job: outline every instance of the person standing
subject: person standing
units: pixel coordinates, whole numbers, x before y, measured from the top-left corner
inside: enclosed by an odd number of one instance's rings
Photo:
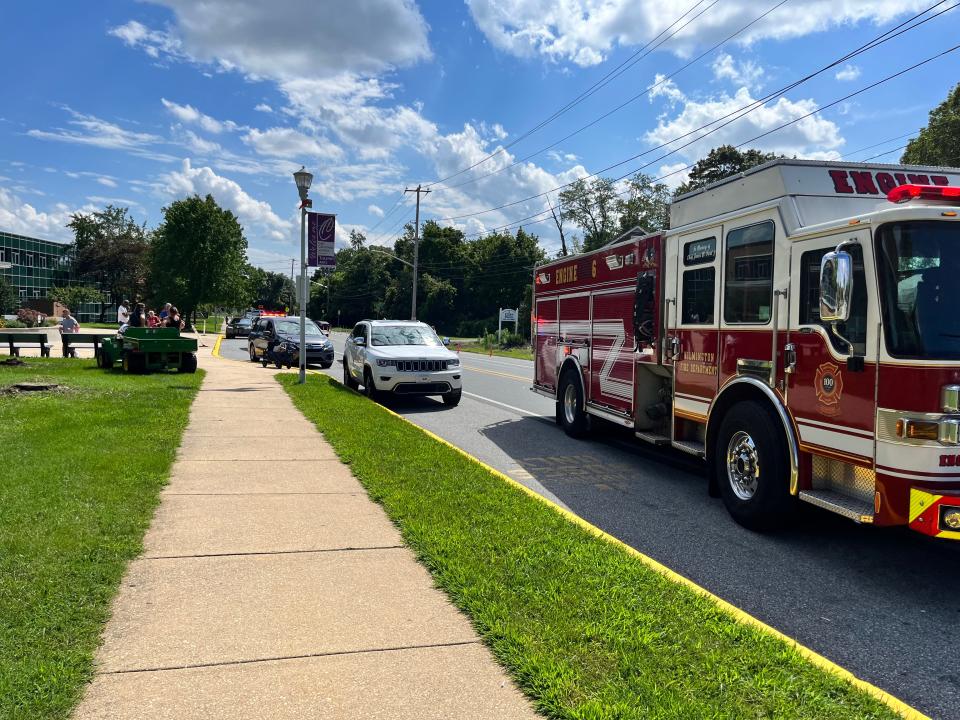
[[[68,309],[63,309],[61,322],[59,323],[58,328],[62,336],[64,333],[78,333],[80,330],[80,324],[72,315]],[[66,356],[68,352],[70,357],[76,357],[76,349],[71,347],[68,351],[63,354]]]
[[[123,326],[129,322],[129,309],[128,311],[129,300],[124,299],[118,307],[117,310],[117,321],[118,325]]]

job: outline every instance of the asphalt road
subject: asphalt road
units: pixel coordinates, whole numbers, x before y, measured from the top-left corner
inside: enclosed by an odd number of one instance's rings
[[[729,517],[721,502],[707,497],[703,467],[691,457],[639,446],[624,430],[601,422],[588,441],[571,440],[553,423],[554,403],[531,392],[532,362],[462,353],[464,396],[458,408],[447,408],[437,399],[393,399],[387,403],[393,409],[565,507],[721,597],[934,718],[960,719],[960,654],[957,650],[957,634],[960,629],[960,544],[932,540],[902,528],[886,529],[863,527],[811,507],[801,507],[794,524],[773,535],[759,535],[739,527]],[[221,355],[245,360],[246,342],[223,341]],[[341,377],[339,361],[345,336],[334,334],[338,362],[329,373]]]

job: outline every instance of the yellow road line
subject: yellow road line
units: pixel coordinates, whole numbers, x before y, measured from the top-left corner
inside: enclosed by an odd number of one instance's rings
[[[224,338],[223,334],[218,336],[212,351],[212,355],[219,358],[223,358],[220,354],[220,349],[221,343]]]
[[[490,375],[504,377],[526,383],[532,383],[532,379],[530,378],[519,376],[511,374],[477,368],[464,365],[462,368],[470,371],[471,372],[478,372]]]
[[[383,409],[482,467],[500,479],[550,507],[570,521],[585,529],[589,532],[613,544],[669,579],[685,586],[707,598],[741,622],[756,628],[781,640],[791,646],[802,656],[816,666],[846,681],[880,701],[907,720],[931,720],[929,717],[890,694],[871,684],[858,678],[849,671],[802,644],[712,593],[688,578],[674,571],[590,523],[579,516],[544,497],[434,433],[418,425],[404,416],[384,407]]]

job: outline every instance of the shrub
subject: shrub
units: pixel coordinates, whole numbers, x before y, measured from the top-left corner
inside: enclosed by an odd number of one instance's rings
[[[32,328],[37,327],[40,323],[41,313],[35,310],[24,308],[22,308],[17,311],[17,320],[23,324],[22,327]]]
[[[510,332],[512,331],[503,330],[500,337],[500,348],[510,348],[521,347],[527,344],[524,337],[518,333]]]
[[[5,320],[3,325],[0,325],[0,327],[4,327],[13,329],[16,328],[24,328],[28,327],[26,324],[18,320]]]

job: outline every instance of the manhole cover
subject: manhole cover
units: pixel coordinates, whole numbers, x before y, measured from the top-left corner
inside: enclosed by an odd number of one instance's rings
[[[59,387],[59,384],[55,383],[27,382],[20,382],[22,383],[17,383],[11,386],[14,390],[26,392],[35,391],[47,391],[55,389]]]

